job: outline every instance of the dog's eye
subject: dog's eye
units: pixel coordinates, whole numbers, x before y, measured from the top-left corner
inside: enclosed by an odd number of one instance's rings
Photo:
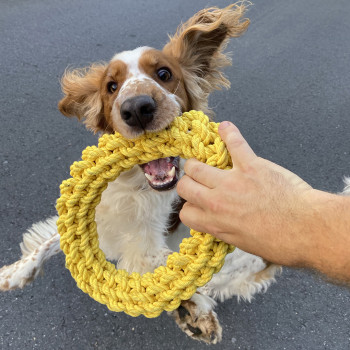
[[[108,92],[113,93],[117,90],[118,86],[118,84],[116,82],[112,81],[107,84],[107,88]]]
[[[165,82],[171,79],[172,75],[172,74],[169,68],[168,68],[162,67],[164,68],[160,68],[157,72],[157,76],[159,77],[159,79]]]

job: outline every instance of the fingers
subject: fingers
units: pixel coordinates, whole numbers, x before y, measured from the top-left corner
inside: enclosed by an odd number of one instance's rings
[[[206,215],[203,209],[200,208],[189,203],[185,203],[182,209],[179,214],[181,222],[192,229],[197,230],[195,231],[207,233],[205,228],[206,224]]]
[[[209,198],[209,193],[210,189],[203,185],[195,181],[191,177],[184,175],[180,180],[177,185],[177,191],[180,197],[193,204],[200,207],[207,198]]]
[[[225,122],[220,123],[218,130],[220,135],[222,139],[225,143],[228,150],[231,156],[234,165],[239,167],[243,167],[244,165],[254,161],[257,157],[256,155],[247,142],[243,137],[237,127],[228,121],[223,121]]]
[[[208,233],[222,240],[224,240],[228,243],[232,243],[232,239],[231,235],[225,234],[227,233],[222,232],[217,228],[221,227],[216,225],[215,220],[211,220],[207,212],[201,208],[195,206],[190,203],[186,202],[183,207],[179,214],[181,222],[190,228],[199,232]]]
[[[222,170],[208,165],[201,162],[195,159],[191,159],[186,162],[184,168],[186,175],[190,176],[193,179],[197,182],[209,188],[215,188],[222,174]]]

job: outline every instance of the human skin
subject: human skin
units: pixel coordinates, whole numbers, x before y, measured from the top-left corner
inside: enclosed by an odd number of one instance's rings
[[[186,225],[198,231],[209,233],[250,253],[260,256],[269,261],[278,264],[297,267],[307,267],[316,269],[334,279],[350,283],[350,197],[332,194],[314,189],[299,177],[290,171],[255,154],[237,128],[231,122],[222,122],[219,127],[219,134],[225,143],[235,166],[230,170],[222,170],[209,166],[194,159],[188,160],[185,164],[185,174],[177,186],[178,194],[187,201],[180,213],[180,219]]]

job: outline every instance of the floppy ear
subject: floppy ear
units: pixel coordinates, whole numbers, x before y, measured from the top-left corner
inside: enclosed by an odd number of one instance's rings
[[[105,72],[106,66],[103,64],[94,64],[87,68],[77,69],[65,72],[61,80],[61,85],[64,96],[59,103],[58,107],[62,114],[69,117],[75,116],[80,120],[84,119],[84,122],[87,128],[95,132],[100,131],[105,131],[109,128],[103,114],[103,104],[100,93],[101,81]]]
[[[179,62],[183,70],[186,87],[195,104],[192,108],[196,108],[196,103],[200,106],[207,105],[206,101],[209,93],[215,89],[219,89],[223,87],[229,88],[230,84],[221,71],[223,67],[230,65],[231,61],[223,52],[230,37],[238,37],[245,32],[249,24],[249,19],[243,18],[246,8],[243,1],[221,9],[215,7],[202,10],[199,12],[178,28],[176,33],[164,47],[163,52],[168,55],[175,57]]]

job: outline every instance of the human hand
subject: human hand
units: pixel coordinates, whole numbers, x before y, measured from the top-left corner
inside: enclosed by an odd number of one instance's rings
[[[219,127],[219,133],[226,145],[231,155],[234,166],[232,170],[222,170],[209,166],[194,159],[188,160],[185,164],[185,175],[179,182],[177,186],[178,194],[187,201],[180,213],[180,219],[186,225],[198,231],[209,233],[248,252],[258,255],[272,262],[287,265],[302,265],[307,254],[312,244],[312,236],[304,235],[307,215],[312,215],[312,209],[307,198],[312,197],[315,190],[298,176],[286,169],[256,155],[234,125],[228,122],[222,122]]]

